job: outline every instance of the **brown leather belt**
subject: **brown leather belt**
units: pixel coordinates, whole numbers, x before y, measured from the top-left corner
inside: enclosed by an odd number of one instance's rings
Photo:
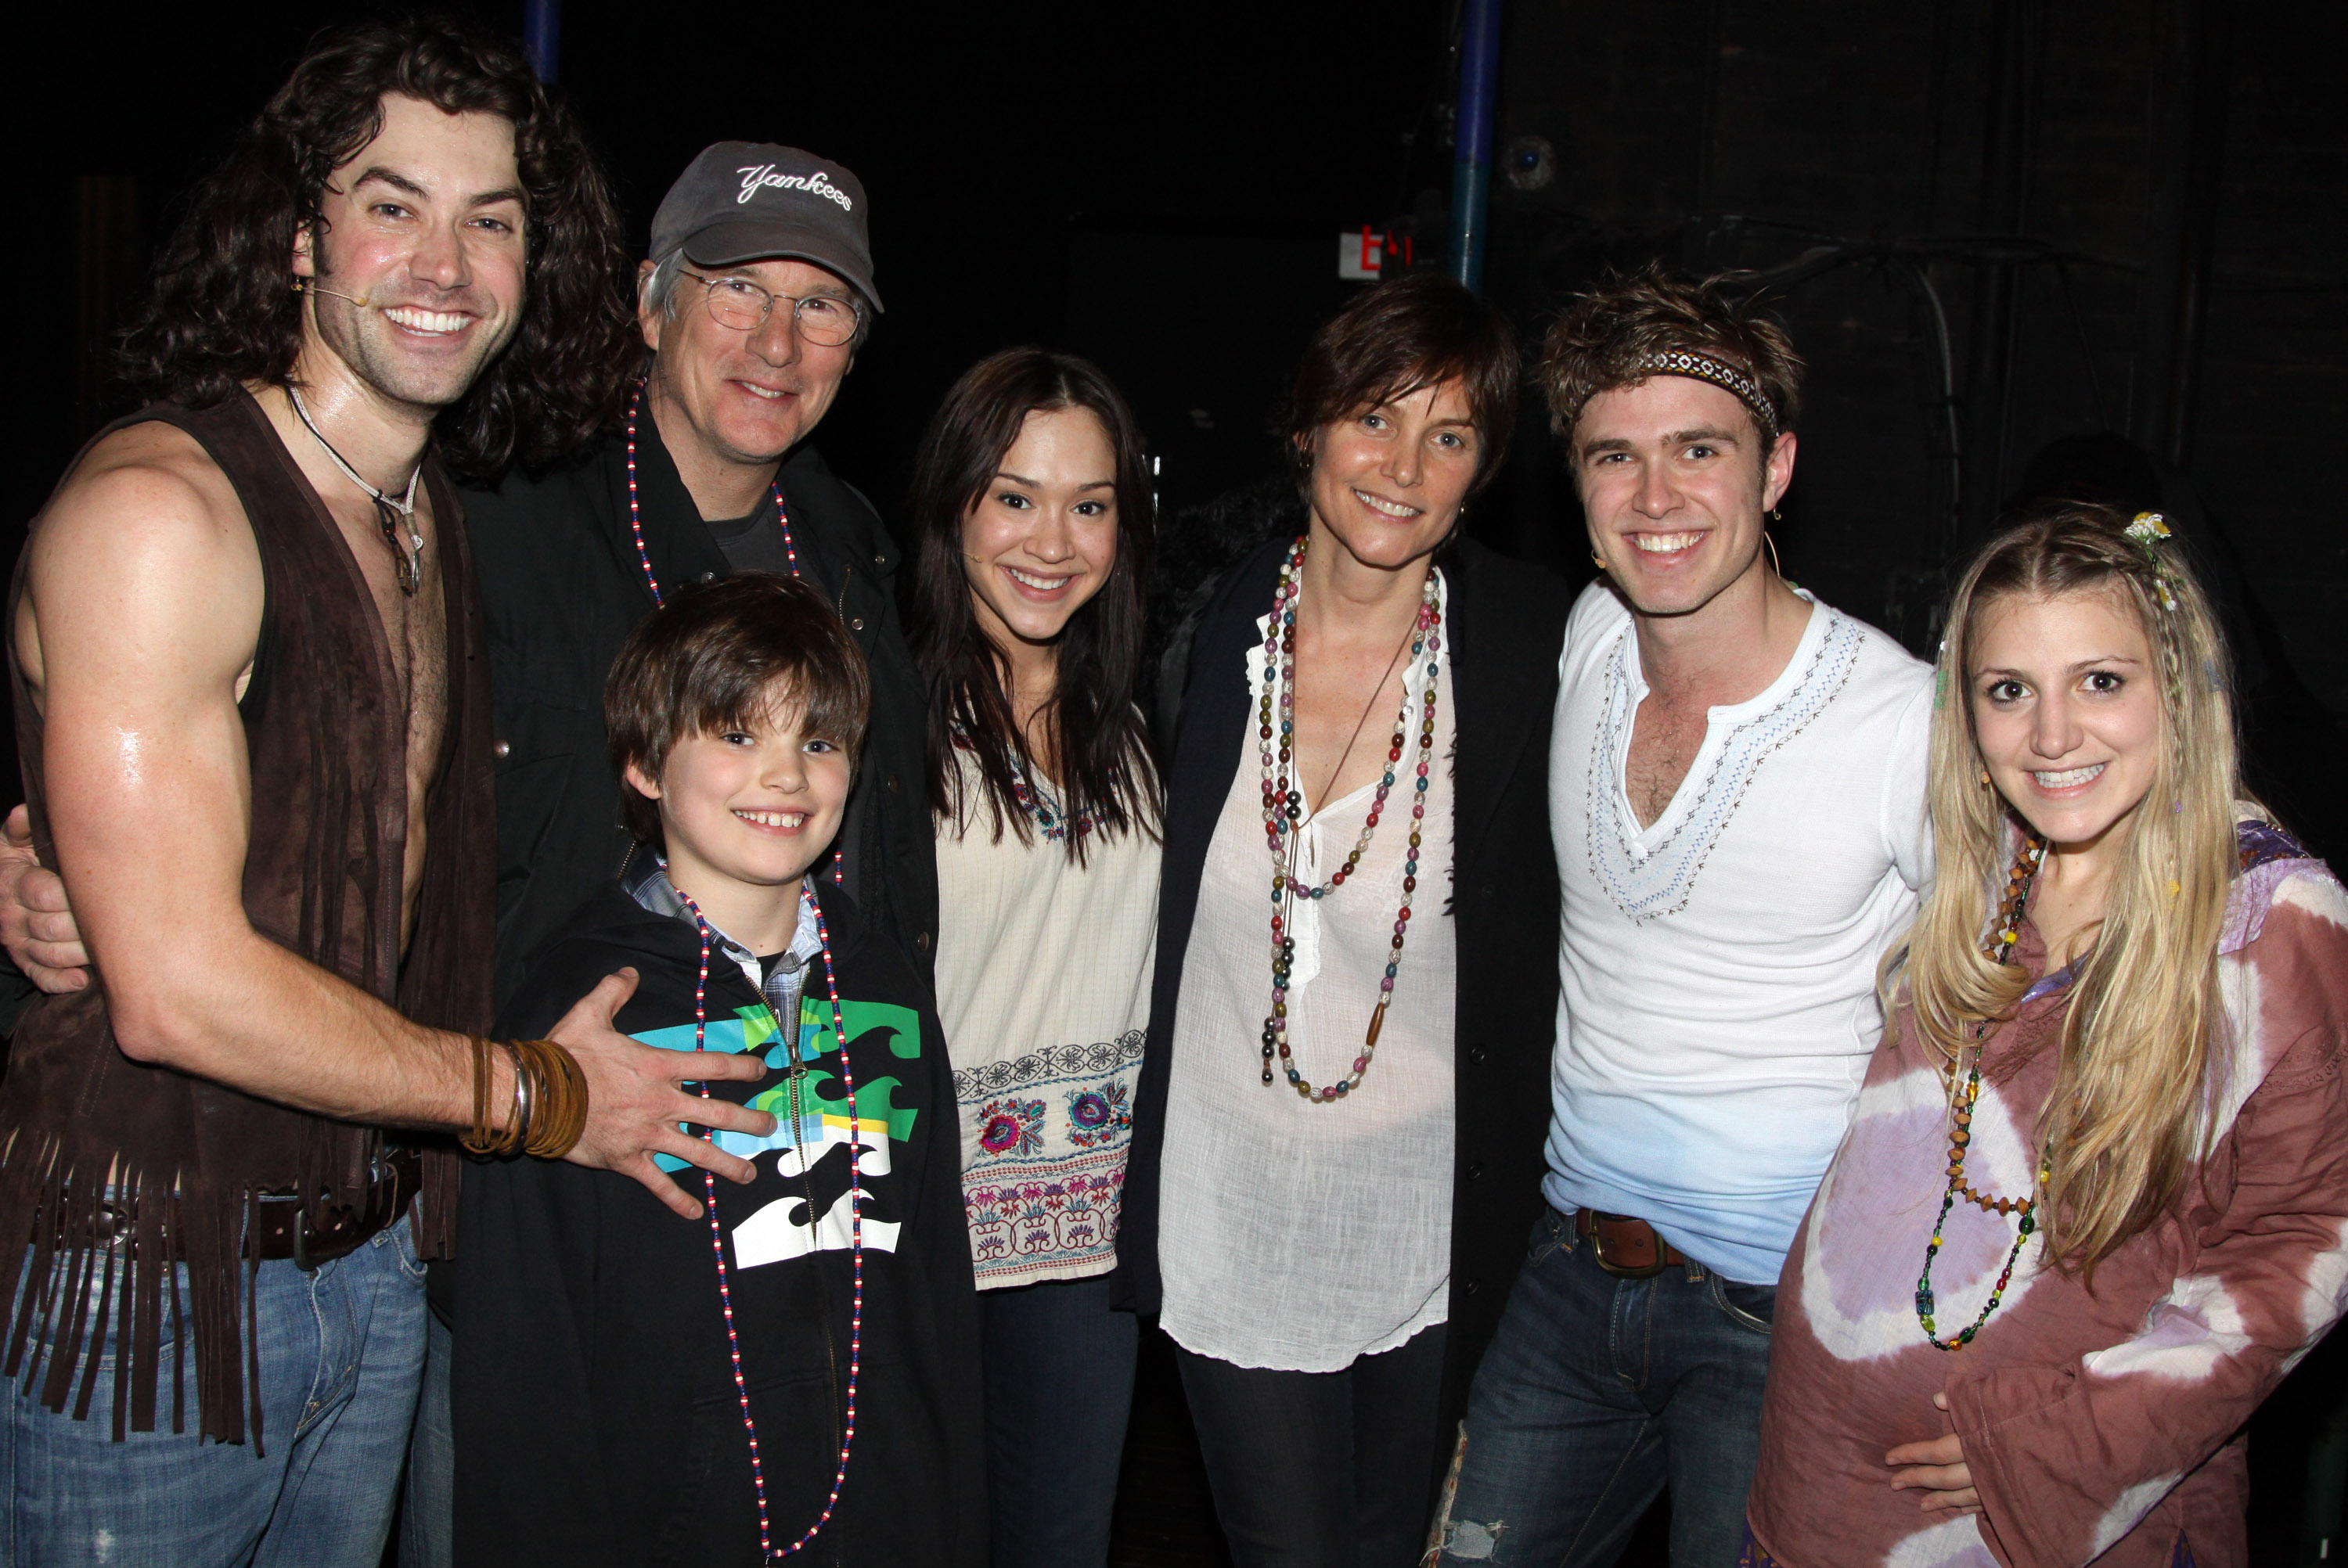
[[[386,1150],[376,1163],[377,1173],[359,1206],[334,1205],[324,1208],[310,1226],[302,1224],[302,1205],[292,1191],[262,1192],[247,1237],[247,1255],[259,1261],[293,1260],[306,1272],[350,1254],[398,1220],[420,1187],[421,1162],[413,1149]],[[95,1221],[94,1238],[101,1245],[118,1246],[127,1256],[136,1256],[135,1239],[125,1230],[117,1230],[118,1216],[110,1205],[101,1205]]]
[[[1684,1266],[1688,1261],[1645,1221],[1634,1217],[1607,1214],[1584,1207],[1575,1211],[1574,1223],[1578,1237],[1591,1244],[1593,1257],[1601,1268],[1611,1275],[1629,1278],[1650,1278],[1675,1266]]]

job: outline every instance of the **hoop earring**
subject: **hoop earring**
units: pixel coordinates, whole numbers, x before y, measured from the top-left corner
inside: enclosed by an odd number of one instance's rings
[[[1591,554],[1591,559],[1599,570],[1602,573],[1610,570],[1609,565],[1605,558],[1601,554],[1593,550]]]

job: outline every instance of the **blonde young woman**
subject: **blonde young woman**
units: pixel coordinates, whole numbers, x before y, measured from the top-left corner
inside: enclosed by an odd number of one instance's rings
[[[1807,1568],[1848,1563],[2225,1568],[2245,1563],[2243,1424],[2260,1400],[2342,1313],[2348,1227],[2348,901],[2334,876],[2241,796],[2222,647],[2205,599],[2157,520],[2062,506],[2029,518],[1989,545],[1957,591],[1941,663],[1930,796],[1940,875],[1910,936],[1888,956],[1882,975],[1889,1028],[1782,1279],[1746,1563]]]

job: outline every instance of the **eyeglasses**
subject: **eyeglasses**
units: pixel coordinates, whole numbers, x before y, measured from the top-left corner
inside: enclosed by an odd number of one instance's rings
[[[778,300],[791,302],[797,330],[808,342],[823,346],[838,346],[852,341],[861,318],[854,302],[836,295],[791,296],[776,294],[749,279],[737,276],[713,277],[685,272],[680,274],[704,285],[708,313],[721,325],[736,330],[753,331],[766,323]]]

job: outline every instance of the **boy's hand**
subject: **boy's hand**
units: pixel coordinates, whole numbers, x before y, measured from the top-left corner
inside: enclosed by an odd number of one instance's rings
[[[680,1122],[765,1136],[778,1125],[770,1114],[715,1098],[705,1099],[679,1086],[685,1081],[755,1081],[766,1075],[765,1062],[756,1053],[684,1053],[643,1045],[614,1030],[613,1018],[636,988],[638,974],[624,968],[600,983],[568,1012],[549,1036],[570,1050],[589,1081],[590,1104],[585,1129],[567,1160],[633,1176],[683,1218],[699,1219],[704,1207],[654,1162],[654,1153],[665,1153],[737,1183],[747,1184],[756,1176],[752,1163],[681,1131]]]
[[[57,994],[77,991],[88,987],[89,958],[70,909],[63,882],[54,872],[42,867],[33,846],[27,808],[20,804],[9,813],[0,832],[0,940],[19,969],[43,991]]]

